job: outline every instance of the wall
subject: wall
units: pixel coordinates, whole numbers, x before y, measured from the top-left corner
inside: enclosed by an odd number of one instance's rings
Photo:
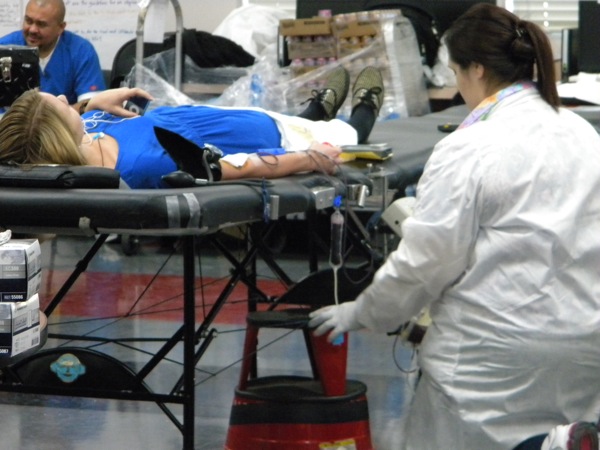
[[[78,33],[89,39],[94,45],[100,57],[103,69],[110,69],[114,55],[123,43],[135,38],[138,17],[140,0],[64,0],[67,10],[67,29]],[[241,0],[178,0],[183,12],[183,24],[185,28],[194,28],[212,32],[216,27],[230,12],[241,4]],[[0,0],[0,36],[21,28],[22,19],[27,0]],[[166,31],[174,31],[176,27],[174,10],[170,3],[167,7],[167,15],[164,25]]]

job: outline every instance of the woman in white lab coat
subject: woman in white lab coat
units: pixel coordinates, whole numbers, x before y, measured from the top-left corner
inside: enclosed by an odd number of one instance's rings
[[[459,129],[437,144],[418,185],[414,215],[403,222],[403,240],[377,273],[373,283],[356,300],[314,312],[312,323],[317,334],[329,333],[332,340],[345,331],[365,328],[385,332],[395,331],[424,308],[429,306],[432,320],[418,355],[422,374],[406,425],[405,448],[417,450],[508,450],[532,436],[549,432],[553,427],[578,421],[596,422],[600,413],[600,137],[586,121],[559,106],[549,41],[540,28],[497,6],[478,4],[453,24],[446,37],[452,68],[456,73],[459,90],[471,112]],[[578,449],[570,436],[597,449],[595,424],[561,426],[551,448]]]

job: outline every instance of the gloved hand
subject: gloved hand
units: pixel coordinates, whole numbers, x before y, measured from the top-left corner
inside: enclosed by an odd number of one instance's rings
[[[351,331],[359,329],[363,327],[359,322],[357,316],[357,305],[355,301],[341,303],[338,305],[333,305],[321,308],[309,314],[310,319],[309,324],[309,328],[316,328],[313,332],[316,336],[320,336],[331,330],[327,340],[332,343],[338,337],[347,331]]]

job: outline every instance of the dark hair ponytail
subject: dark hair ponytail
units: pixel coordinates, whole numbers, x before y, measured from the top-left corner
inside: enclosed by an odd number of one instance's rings
[[[456,20],[446,33],[445,38],[451,60],[465,69],[472,63],[483,64],[491,80],[501,83],[512,83],[522,80],[533,80],[535,75],[538,89],[543,99],[555,109],[561,104],[556,87],[552,51],[548,37],[541,28],[532,22],[520,20],[517,16],[503,8],[485,3],[481,3],[474,6]]]
[[[555,70],[551,46],[548,38],[544,31],[534,23],[527,21],[522,21],[522,26],[530,40],[534,50],[537,85],[539,91],[542,97],[552,106],[556,108],[560,105],[560,100],[556,86]]]

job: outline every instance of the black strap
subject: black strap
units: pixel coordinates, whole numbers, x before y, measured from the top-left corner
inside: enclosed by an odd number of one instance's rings
[[[5,187],[48,188],[80,188],[103,189],[120,188],[120,173],[115,170],[101,167],[85,166],[53,165],[22,165],[0,164],[0,186]]]

